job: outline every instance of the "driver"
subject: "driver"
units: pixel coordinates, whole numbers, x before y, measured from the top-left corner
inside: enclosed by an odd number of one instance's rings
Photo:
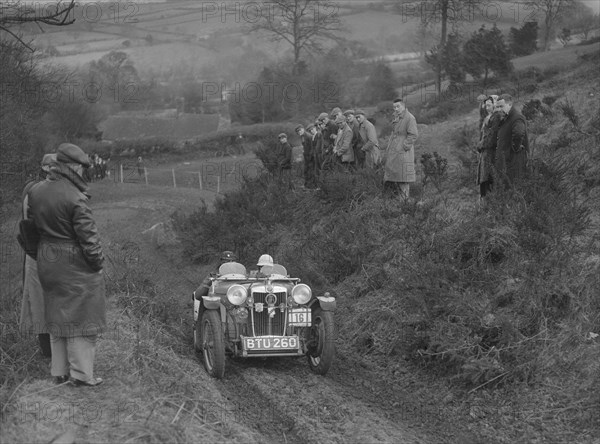
[[[217,272],[210,273],[202,282],[199,287],[195,290],[194,294],[197,300],[201,300],[201,297],[208,295],[211,285],[211,279],[218,276],[218,270],[223,263],[232,262],[236,262],[237,258],[235,254],[231,251],[223,251],[221,254],[219,263],[217,267]]]
[[[263,271],[264,266],[273,266],[274,262],[272,256],[266,254],[262,254],[257,262],[258,270],[253,270],[249,272],[249,277],[256,278],[262,278],[267,276]]]

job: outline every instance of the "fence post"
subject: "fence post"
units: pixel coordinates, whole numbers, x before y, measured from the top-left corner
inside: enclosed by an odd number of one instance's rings
[[[220,192],[220,173],[217,177],[217,194],[221,193]]]
[[[175,173],[174,169],[172,169],[172,173],[173,181],[174,188],[176,188],[176,180]]]
[[[202,177],[200,171],[198,174],[199,182],[199,186],[200,190],[203,190]]]
[[[145,184],[148,185],[148,178],[147,169],[148,168],[144,167],[144,172]]]
[[[123,166],[124,165],[120,164],[120,182],[123,183]]]

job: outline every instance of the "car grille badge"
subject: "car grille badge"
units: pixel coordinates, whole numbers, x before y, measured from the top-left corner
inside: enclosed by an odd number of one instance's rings
[[[264,304],[262,303],[255,303],[255,311],[259,313],[263,311],[264,307]]]

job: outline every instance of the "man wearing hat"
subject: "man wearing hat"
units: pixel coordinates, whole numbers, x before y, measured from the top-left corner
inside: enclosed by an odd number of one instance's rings
[[[40,241],[37,258],[38,272],[45,299],[45,321],[50,334],[52,355],[51,372],[58,384],[69,381],[78,386],[97,386],[103,379],[95,377],[93,371],[97,337],[105,328],[105,285],[102,273],[104,259],[96,225],[89,205],[88,186],[82,177],[83,169],[91,164],[88,155],[76,145],[64,142],[57,148],[56,165],[51,176],[30,191],[28,213],[40,234]]]
[[[316,189],[321,175],[321,171],[323,162],[323,137],[321,132],[316,124],[309,124],[306,129],[310,138],[311,148],[314,158],[313,166],[314,176],[314,183]]]
[[[326,169],[332,164],[334,159],[333,150],[338,131],[338,127],[333,120],[330,119],[328,113],[322,113],[317,117],[322,126],[321,130],[322,134],[322,154],[321,169]]]
[[[296,133],[300,138],[303,149],[303,159],[304,163],[303,167],[304,187],[308,189],[314,188],[316,187],[314,171],[315,157],[312,148],[311,137],[306,132],[302,125],[298,125],[295,129]]]
[[[394,111],[392,123],[393,127],[386,151],[386,158],[384,172],[384,190],[391,193],[407,199],[409,195],[410,183],[417,181],[414,160],[414,145],[418,136],[418,130],[415,117],[406,109],[406,106],[402,100],[398,98],[393,103]]]
[[[365,165],[369,168],[374,168],[381,162],[381,154],[377,136],[377,132],[374,125],[367,119],[363,110],[359,109],[356,112],[356,119],[359,124],[359,134],[363,143],[361,150],[365,155]]]
[[[334,154],[341,160],[342,164],[346,169],[347,171],[351,171],[354,166],[354,153],[351,145],[353,136],[352,130],[347,123],[346,119],[341,115],[338,116],[335,122],[339,129],[335,144],[333,150]]]
[[[353,136],[351,144],[354,154],[355,160],[355,164],[357,168],[364,168],[365,162],[365,153],[361,150],[363,143],[359,133],[359,124],[355,117],[355,112],[352,108],[348,110],[344,111],[344,116],[349,126],[352,130]]]
[[[23,288],[20,319],[20,328],[23,334],[27,335],[32,334],[37,335],[42,354],[47,357],[51,356],[50,337],[46,326],[45,315],[45,306],[43,292],[39,279],[37,265],[37,260],[25,253],[23,268]],[[52,166],[56,164],[56,154],[45,154],[42,159],[40,171],[38,175],[40,180],[33,180],[26,184],[22,194],[22,209],[23,219],[28,219],[29,193],[34,187],[47,178],[50,173]]]
[[[280,133],[278,136],[279,142],[277,148],[277,164],[278,168],[277,173],[279,179],[283,181],[291,188],[292,151],[292,149],[287,139],[287,135],[284,133]]]

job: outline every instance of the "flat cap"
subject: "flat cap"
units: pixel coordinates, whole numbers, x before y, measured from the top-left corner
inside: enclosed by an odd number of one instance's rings
[[[346,116],[350,114],[354,115],[355,113],[356,112],[352,109],[347,109],[349,110],[344,111],[343,115]]]
[[[342,116],[338,116],[335,121],[336,124],[339,124],[346,123],[346,119]]]
[[[303,125],[300,124],[296,126],[295,129],[296,132],[301,129],[304,129]]]
[[[324,121],[324,119],[329,117],[330,116],[326,113],[324,112],[320,114],[319,113],[318,120],[322,121],[323,119]]]
[[[57,161],[63,163],[70,163],[79,164],[85,167],[89,167],[91,165],[89,157],[81,148],[76,145],[69,143],[63,143],[57,148],[56,159]]]
[[[341,113],[342,113],[342,111],[339,107],[335,107],[331,112],[330,115],[335,115]]]
[[[365,111],[361,109],[357,109],[355,112],[355,115],[361,115],[366,116],[366,115]]]
[[[306,127],[306,131],[310,131],[313,128],[315,128],[315,125],[311,123],[312,124],[310,124]]]
[[[285,138],[283,137],[287,138],[287,135],[284,133],[280,133],[278,136],[278,138]]]

